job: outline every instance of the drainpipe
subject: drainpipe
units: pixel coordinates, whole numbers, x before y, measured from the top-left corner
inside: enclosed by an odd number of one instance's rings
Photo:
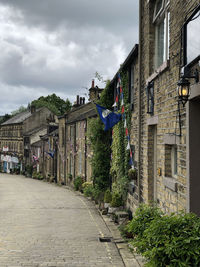
[[[85,182],[87,182],[87,133],[86,135],[87,131],[87,120],[85,120],[85,156],[84,154],[85,160]]]
[[[65,125],[64,128],[64,183],[66,186],[66,142],[67,144],[66,139],[66,113],[64,117],[65,122],[64,125]]]
[[[138,65],[139,72],[138,87],[139,91],[138,98],[138,185],[138,201],[140,204],[141,200],[141,191],[140,193],[141,187],[141,148],[141,83],[142,85],[141,76],[142,71],[141,60],[141,33],[142,27],[141,23],[142,5],[142,0],[140,0],[139,3],[139,41],[138,52],[139,50],[138,57],[138,61],[139,67]]]

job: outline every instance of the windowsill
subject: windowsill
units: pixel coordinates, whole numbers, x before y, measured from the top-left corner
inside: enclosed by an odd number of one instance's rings
[[[177,183],[175,179],[176,178],[170,177],[164,177],[163,180],[164,186],[175,192],[177,192]]]
[[[147,84],[158,77],[161,73],[165,71],[169,66],[169,60],[168,60],[164,62],[163,63],[163,64],[155,70],[153,74],[146,80],[146,84]]]

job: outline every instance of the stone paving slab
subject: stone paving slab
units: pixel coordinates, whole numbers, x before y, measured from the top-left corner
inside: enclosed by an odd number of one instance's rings
[[[4,174],[0,174],[0,267],[67,267],[93,266],[106,267],[112,266],[121,267],[125,266],[120,254],[114,242],[104,243],[99,242],[99,236],[109,236],[110,232],[103,220],[94,206],[82,197],[67,189],[36,180],[19,176]]]

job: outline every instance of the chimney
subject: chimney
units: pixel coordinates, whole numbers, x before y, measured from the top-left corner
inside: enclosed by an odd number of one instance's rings
[[[79,99],[79,95],[77,95],[77,102],[76,100],[77,103],[75,104],[79,105],[80,104]]]
[[[82,97],[80,97],[80,105],[82,105]]]
[[[91,88],[94,88],[94,79],[92,79],[92,84]]]
[[[84,102],[82,102],[84,106],[85,102],[85,97],[83,97],[82,100]]]
[[[31,105],[30,109],[31,113],[32,114],[36,112],[36,108],[35,105]]]

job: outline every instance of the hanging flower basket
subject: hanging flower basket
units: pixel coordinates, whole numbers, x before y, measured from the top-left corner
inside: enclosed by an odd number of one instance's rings
[[[130,180],[137,180],[137,169],[133,168],[132,168],[130,170],[129,168],[128,175]]]

